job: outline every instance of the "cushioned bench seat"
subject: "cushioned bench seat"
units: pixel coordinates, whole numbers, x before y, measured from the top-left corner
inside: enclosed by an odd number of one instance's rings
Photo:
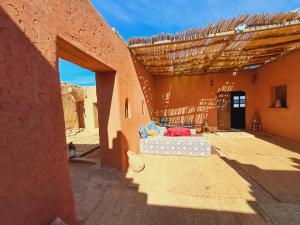
[[[140,139],[140,152],[144,154],[172,155],[200,156],[211,156],[211,146],[206,137],[202,136],[175,137],[161,136],[156,136],[154,137],[149,137],[145,139]]]

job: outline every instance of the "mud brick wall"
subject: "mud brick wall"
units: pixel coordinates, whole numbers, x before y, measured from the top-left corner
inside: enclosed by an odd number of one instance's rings
[[[129,149],[138,150],[138,138],[137,128],[149,120],[153,107],[151,92],[153,84],[151,76],[133,59],[126,45],[106,23],[87,0],[0,0],[0,153],[0,223],[7,225],[36,225],[47,224],[58,216],[71,225],[76,223],[73,197],[70,184],[64,127],[64,122],[58,70],[58,55],[74,62],[97,73],[97,92],[103,99],[99,112],[100,134],[102,153],[102,164],[126,170],[126,161],[125,152]],[[132,117],[127,119],[124,114],[125,98],[130,99],[131,105]],[[102,80],[111,82],[110,89],[104,88],[100,90]],[[142,101],[147,103],[146,113],[141,113]],[[72,48],[62,43],[68,43]]]

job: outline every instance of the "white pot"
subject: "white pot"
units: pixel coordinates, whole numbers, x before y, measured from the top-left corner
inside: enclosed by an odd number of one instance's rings
[[[143,170],[145,166],[145,163],[143,159],[134,152],[133,151],[129,151],[127,152],[129,164],[130,169],[134,171],[135,172],[139,172]]]

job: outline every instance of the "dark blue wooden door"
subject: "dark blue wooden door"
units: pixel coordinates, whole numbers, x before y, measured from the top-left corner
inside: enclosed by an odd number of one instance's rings
[[[236,92],[231,92],[231,128],[238,129],[245,129],[245,121],[246,103],[246,97],[245,92],[241,91],[234,91]]]

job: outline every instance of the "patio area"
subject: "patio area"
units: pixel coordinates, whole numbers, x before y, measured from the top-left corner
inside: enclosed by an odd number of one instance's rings
[[[81,164],[75,163],[71,164],[71,172],[77,210],[77,215],[81,223],[86,225],[111,224],[228,224],[254,224],[295,225],[300,223],[300,194],[299,157],[300,144],[281,137],[261,135],[255,136],[249,133],[233,132],[227,132],[220,134],[207,134],[208,139],[218,148],[219,155],[213,155],[209,158],[195,157],[142,155],[146,163],[145,169],[140,173],[134,173],[129,170],[124,178],[117,170],[102,168],[89,164]]]
[[[66,131],[66,141],[68,145],[71,142],[75,145],[76,149],[76,153],[77,157],[81,157],[89,153],[98,148],[99,148],[100,144],[99,137],[99,129],[95,128],[96,129],[85,129],[82,128],[78,129],[70,129]]]
[[[134,19],[126,21],[122,16],[114,25],[111,21],[130,5],[140,5],[142,1],[129,4],[119,0],[116,9],[104,3],[95,4],[91,1],[67,0],[54,0],[50,1],[0,0],[0,81],[0,153],[0,222],[6,225],[50,225],[60,220],[69,225],[119,225],[128,224],[229,225],[300,225],[300,219],[300,66],[300,8],[281,4],[269,11],[253,9],[244,3],[244,11],[232,4],[235,14],[220,7],[222,13],[207,13],[206,7],[213,9],[217,7],[196,2],[206,13],[194,9],[194,13],[187,12],[183,6],[173,10],[174,4],[167,4],[168,10],[161,10],[167,21],[154,10],[150,12],[158,29],[151,31],[147,23],[141,23],[142,32],[135,28],[135,23],[147,18],[148,13],[135,10],[127,15],[135,15]],[[127,156],[139,153],[147,165],[141,173],[134,173],[127,167],[133,163]],[[177,26],[179,14],[184,18],[192,16],[202,23],[191,23],[187,26]],[[62,66],[62,62],[74,64],[85,71],[81,74]],[[139,8],[162,8],[160,3],[152,3]],[[162,28],[162,22],[168,24],[171,30]],[[156,127],[159,123],[169,136]],[[239,132],[238,130],[250,130],[258,133]],[[74,148],[69,142],[76,144],[77,156]],[[105,11],[110,14],[111,19],[106,18]],[[89,90],[93,90],[93,97],[89,97]],[[169,10],[176,13],[170,17]],[[183,1],[181,5],[191,5]],[[263,4],[272,7],[276,4]],[[62,73],[67,73],[67,80]],[[73,85],[60,84],[67,82]]]

